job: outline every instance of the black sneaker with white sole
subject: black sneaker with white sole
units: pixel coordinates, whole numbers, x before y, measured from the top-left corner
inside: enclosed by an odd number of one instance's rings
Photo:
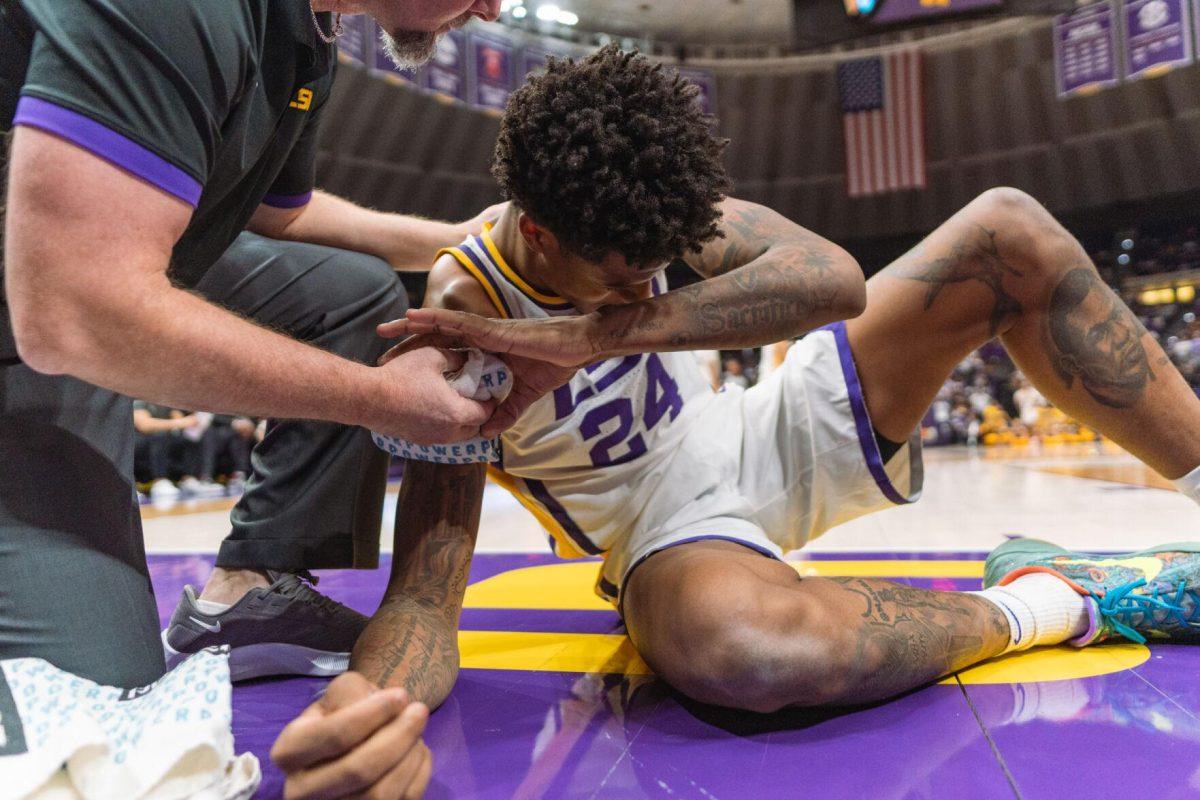
[[[270,587],[250,589],[238,602],[219,614],[208,614],[198,610],[195,589],[186,585],[169,625],[161,634],[168,668],[194,653],[215,645],[230,645],[231,680],[237,681],[273,675],[334,676],[348,669],[350,652],[368,621],[367,617],[315,591],[316,579],[306,572],[295,574],[270,572]]]

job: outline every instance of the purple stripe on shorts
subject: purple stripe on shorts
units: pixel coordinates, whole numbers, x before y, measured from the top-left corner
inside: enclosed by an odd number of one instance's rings
[[[308,204],[312,197],[313,191],[308,191],[303,193],[290,195],[280,194],[269,194],[265,195],[261,202],[266,205],[276,208],[285,209],[292,209],[301,207]]]
[[[594,544],[571,517],[564,506],[552,496],[545,484],[538,480],[525,478],[524,482],[534,497],[551,515],[563,528],[580,550],[585,553],[593,555],[600,555],[603,551]]]
[[[883,494],[891,502],[898,505],[909,504],[910,500],[899,493],[887,476],[874,432],[865,403],[852,353],[849,344],[844,322],[839,321],[821,329],[832,332],[835,337],[840,361],[849,396],[859,440],[869,471]]]
[[[80,147],[195,207],[198,203],[202,192],[202,184],[184,171],[150,150],[85,115],[37,97],[23,96],[18,102],[13,124],[39,129],[71,142]]]

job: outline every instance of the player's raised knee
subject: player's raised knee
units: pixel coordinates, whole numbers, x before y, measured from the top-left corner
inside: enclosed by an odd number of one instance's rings
[[[1024,278],[1039,285],[1046,276],[1057,276],[1065,264],[1076,262],[1082,253],[1073,236],[1034,198],[1020,189],[1009,187],[996,187],[983,192],[969,207],[972,219],[991,240],[986,246],[999,246],[1001,257],[1007,259],[1020,269]]]
[[[1041,228],[1049,224],[1057,224],[1049,213],[1037,200],[1022,190],[1011,187],[994,187],[981,194],[972,204],[980,218],[980,223],[989,227],[993,226],[1007,232],[1033,234],[1032,225]]]

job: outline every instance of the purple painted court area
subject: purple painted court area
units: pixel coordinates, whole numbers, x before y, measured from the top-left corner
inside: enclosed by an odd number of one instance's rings
[[[759,716],[697,706],[653,678],[526,671],[464,670],[449,701],[432,716],[426,736],[437,762],[428,798],[817,798],[865,800],[912,798],[1125,798],[1144,791],[1159,800],[1200,796],[1200,648],[1158,646],[1141,666],[1097,677],[1037,683],[931,686],[881,706],[838,714],[798,712]],[[281,777],[265,757],[278,731],[314,697],[324,680],[282,679],[239,685],[234,690],[234,731],[239,751],[254,751],[264,763],[263,799],[281,795]],[[619,630],[617,615],[602,611],[513,611],[470,609],[464,613],[464,629],[609,633]],[[208,573],[211,556],[151,556],[150,565],[164,621],[184,583],[200,583]],[[323,572],[321,590],[368,614],[385,587],[387,564],[374,572]],[[472,582],[513,569],[557,562],[554,557],[537,555],[476,555]],[[823,554],[820,559],[981,559],[984,553],[934,554]],[[941,578],[904,580],[911,585],[966,589],[975,581]]]

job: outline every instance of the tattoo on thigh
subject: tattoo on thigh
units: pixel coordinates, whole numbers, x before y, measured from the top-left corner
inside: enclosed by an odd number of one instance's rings
[[[996,242],[996,232],[979,226],[979,233],[971,233],[955,244],[946,256],[918,263],[904,277],[929,284],[923,308],[929,310],[947,285],[974,281],[984,284],[993,294],[993,305],[989,320],[989,331],[991,336],[997,335],[1005,320],[1020,314],[1023,310],[1020,302],[1005,289],[1003,282],[1005,276],[1020,278],[1024,275],[1002,257]]]
[[[1073,388],[1077,377],[1083,387],[1098,403],[1113,408],[1129,408],[1140,400],[1150,382],[1155,379],[1142,338],[1145,331],[1138,320],[1091,268],[1077,267],[1066,274],[1053,292],[1048,317],[1050,355],[1053,366],[1068,389]]]

